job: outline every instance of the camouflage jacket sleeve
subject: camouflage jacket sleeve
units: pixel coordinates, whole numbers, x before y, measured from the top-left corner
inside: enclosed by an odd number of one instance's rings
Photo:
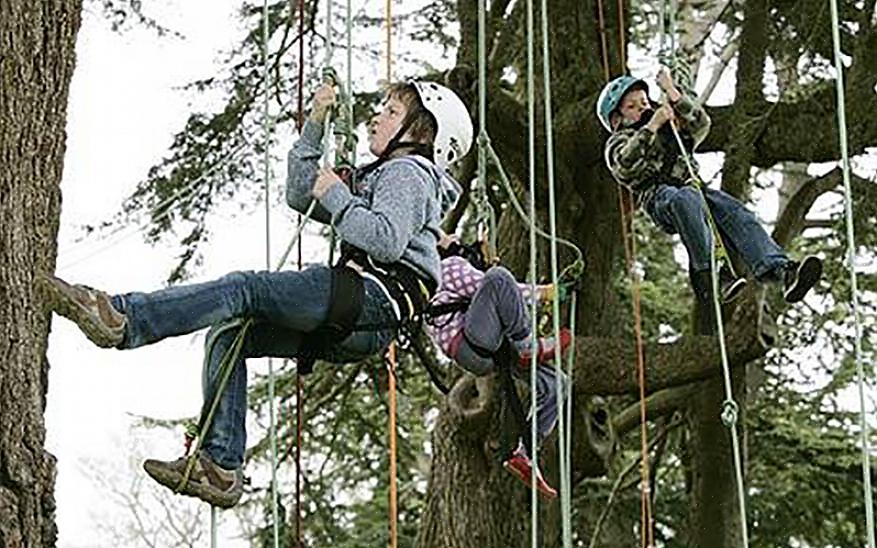
[[[688,95],[683,93],[681,98],[673,106],[675,113],[684,121],[686,128],[690,133],[694,140],[694,146],[695,148],[705,139],[709,132],[711,123],[710,118],[701,104]]]
[[[617,181],[635,191],[644,189],[649,185],[658,165],[656,161],[657,150],[655,133],[643,127],[638,129],[623,129],[612,134],[606,143],[605,152],[605,160],[608,168]]]

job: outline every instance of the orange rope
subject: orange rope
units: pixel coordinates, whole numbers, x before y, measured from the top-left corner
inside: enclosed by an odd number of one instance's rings
[[[397,548],[397,470],[396,405],[396,374],[395,343],[391,343],[387,353],[387,363],[389,371],[389,464],[390,471],[389,484],[389,548]]]
[[[388,86],[392,81],[392,4],[392,0],[386,0],[385,7],[386,42],[386,77]]]
[[[646,397],[645,384],[645,369],[642,330],[641,303],[641,291],[639,279],[635,272],[636,250],[636,234],[633,222],[633,198],[630,191],[619,186],[617,192],[626,265],[631,282],[634,320],[634,330],[640,403],[641,478],[640,492],[641,496],[641,518],[642,546],[651,548],[654,544],[654,534],[651,507]],[[610,66],[604,29],[605,25],[602,0],[598,0],[598,18],[601,36],[602,66],[607,84],[610,77]],[[618,20],[618,35],[619,55],[621,59],[622,73],[626,72],[624,7],[624,0],[617,0]]]
[[[602,66],[604,73],[604,79],[608,82],[610,78],[608,55],[608,45],[606,35],[604,12],[602,0],[598,0],[598,19],[599,33],[601,42]]]

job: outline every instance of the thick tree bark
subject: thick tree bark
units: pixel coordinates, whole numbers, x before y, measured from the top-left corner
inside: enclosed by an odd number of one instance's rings
[[[60,208],[60,184],[64,156],[67,95],[74,64],[74,44],[80,21],[81,0],[4,0],[0,5],[0,324],[0,499],[0,547],[54,547],[57,535],[54,498],[55,458],[44,450],[45,430],[43,414],[46,400],[48,365],[45,354],[50,317],[43,311],[35,284],[36,274],[53,270]]]

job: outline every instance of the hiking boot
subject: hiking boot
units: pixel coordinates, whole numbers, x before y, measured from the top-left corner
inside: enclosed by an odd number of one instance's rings
[[[555,339],[552,337],[539,337],[537,340],[537,363],[542,364],[549,363],[555,359],[555,354],[557,346]],[[519,353],[519,366],[529,370],[532,353],[532,344],[530,341]],[[559,333],[561,356],[564,356],[572,341],[572,335],[568,328],[562,328]]]
[[[203,451],[190,457],[182,457],[174,461],[162,461],[151,459],[145,460],[143,466],[145,471],[160,484],[178,493],[198,498],[214,506],[222,508],[231,508],[238,502],[242,495],[244,482],[241,468],[234,470],[225,470],[213,462]],[[195,460],[186,485],[180,487],[190,458]]]
[[[806,257],[800,262],[791,262],[786,265],[783,272],[784,298],[787,303],[794,303],[799,302],[814,285],[818,282],[821,277],[823,267],[821,259],[815,256],[811,255]]]
[[[722,297],[722,302],[726,304],[732,302],[740,295],[747,284],[747,280],[743,277],[737,277],[730,268],[723,266],[719,270],[719,283],[720,293]]]
[[[532,475],[534,468],[531,461],[527,455],[523,445],[519,445],[509,458],[503,462],[503,467],[525,484],[528,488],[532,486]],[[536,481],[536,489],[543,498],[547,500],[552,500],[557,497],[557,491],[549,485],[544,479],[538,467],[535,467]]]
[[[101,291],[82,285],[71,285],[54,276],[44,276],[41,280],[50,309],[74,322],[87,337],[97,346],[106,348],[115,347],[122,343],[125,333],[126,317],[114,308],[109,295]]]

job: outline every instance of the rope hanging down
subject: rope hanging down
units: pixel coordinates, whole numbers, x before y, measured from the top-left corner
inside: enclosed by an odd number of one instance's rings
[[[850,276],[851,298],[855,328],[855,339],[854,343],[858,392],[860,407],[860,427],[863,479],[863,492],[865,505],[868,548],[875,548],[875,540],[871,477],[869,436],[870,430],[867,419],[866,401],[864,392],[865,380],[862,353],[862,341],[863,331],[858,301],[858,289],[856,269],[856,251],[852,202],[852,192],[850,178],[850,168],[845,111],[845,96],[840,43],[838,6],[836,0],[830,0],[832,28],[833,51],[836,75],[837,114],[839,133],[839,144],[842,160],[846,230],[847,234],[847,259]]]
[[[396,414],[397,405],[396,396],[395,342],[391,342],[387,355],[387,363],[389,375],[389,470],[389,548],[397,548],[397,522],[398,518],[397,505],[397,495]],[[386,41],[386,80],[389,85],[392,81],[392,0],[386,0],[385,9]]]
[[[729,430],[731,437],[733,463],[740,519],[742,544],[745,548],[749,547],[745,488],[742,469],[741,449],[737,429],[739,406],[734,399],[724,329],[724,324],[720,299],[720,291],[718,271],[720,264],[724,263],[727,268],[733,269],[704,192],[705,185],[694,168],[688,152],[684,146],[675,123],[671,122],[671,128],[690,178],[689,183],[694,185],[700,192],[709,226],[713,234],[714,245],[710,248],[710,267],[713,302],[721,360],[725,400],[722,404],[721,421]],[[671,0],[670,31],[674,37],[670,42],[675,46],[675,3]],[[671,52],[671,58],[675,58],[675,47]]]
[[[295,464],[296,473],[295,482],[295,528],[296,548],[299,548],[304,545],[302,540],[301,483],[302,474],[301,459],[303,446],[304,388],[304,380],[297,366],[295,373],[296,397],[296,416],[295,421],[296,441]],[[300,135],[304,124],[304,0],[298,0],[298,32],[299,40],[297,86],[297,108],[296,129]],[[297,265],[300,271],[302,267],[302,251],[301,240],[299,240],[297,256]],[[297,214],[297,226],[301,226],[303,222],[301,214]]]
[[[253,319],[239,319],[227,323],[219,329],[207,343],[208,348],[218,335],[230,329],[237,328],[238,332],[233,343],[223,356],[218,374],[219,382],[214,398],[206,408],[206,413],[202,411],[197,427],[188,433],[196,435],[197,439],[193,454],[197,455],[200,450],[203,439],[199,434],[209,428],[219,403],[219,399],[226,387],[240,352],[246,336],[253,323]],[[275,269],[280,270],[285,264],[291,251],[299,240],[305,226],[309,220],[317,200],[312,200]],[[179,491],[188,482],[195,463],[195,458],[189,458],[182,478],[175,490]],[[336,154],[336,161],[341,162],[344,158],[342,149],[337,149]],[[276,471],[276,450],[272,467],[272,476]],[[324,71],[324,75],[335,75],[333,70]],[[331,119],[333,114],[331,111],[326,118]],[[332,80],[336,85],[338,80]],[[276,519],[275,524],[279,524]]]
[[[559,276],[558,268],[556,216],[552,103],[549,37],[548,0],[542,0],[541,6],[544,110],[544,118],[546,138],[547,178],[549,194],[550,253],[551,283],[557,288]],[[569,459],[563,448],[565,442],[561,441],[561,446],[559,462],[562,535],[564,548],[572,548],[571,523],[571,503]],[[562,376],[563,372],[562,356],[560,352],[555,352],[556,388],[559,406],[558,413],[558,439],[566,440],[566,415],[564,406],[570,404],[563,392]],[[559,341],[560,323],[559,295],[555,294],[553,301],[553,328],[555,341]]]
[[[634,224],[633,198],[629,191],[618,185],[617,191],[622,237],[625,255],[625,263],[631,287],[634,322],[634,331],[640,415],[640,521],[641,541],[642,547],[652,547],[654,543],[654,522],[652,513],[649,443],[648,436],[644,347],[642,332],[641,291],[639,276],[636,270],[636,232]],[[625,22],[623,1],[619,0],[617,5],[618,15],[618,28],[617,35],[622,74],[626,72],[625,37]],[[601,32],[602,42],[602,61],[604,77],[608,84],[610,76],[609,53],[605,33]],[[604,29],[603,8],[602,0],[598,0],[598,17],[600,29]]]
[[[263,5],[262,45],[264,90],[263,115],[262,125],[264,140],[263,165],[265,217],[266,270],[271,268],[270,211],[270,148],[273,123],[269,110],[270,92],[270,81],[268,55],[269,31],[269,21],[268,0],[264,0]],[[277,440],[275,410],[275,399],[276,381],[274,371],[273,359],[268,357],[268,396],[269,418],[269,435],[271,462],[271,480],[270,489],[272,520],[272,535],[274,548],[279,548],[279,534],[280,530],[278,506],[277,470]]]
[[[533,38],[534,34],[533,0],[527,0],[527,94],[528,116],[528,137],[529,217],[532,221],[536,218],[535,203],[536,188],[535,183],[536,174],[535,167],[535,111],[534,58]],[[531,348],[530,379],[531,409],[531,444],[533,462],[538,463],[538,419],[535,399],[532,395],[537,393],[537,362],[538,344],[534,335]],[[529,222],[529,275],[532,295],[536,295],[537,271],[536,222]],[[531,483],[531,548],[537,548],[539,544],[538,525],[538,497],[536,485],[536,478],[534,473]],[[531,300],[531,334],[537,333],[538,325],[537,311],[538,305],[535,298]],[[515,196],[510,191],[509,196]]]
[[[487,221],[494,225],[495,217],[487,199],[487,184],[486,180],[487,162],[491,161],[495,166],[515,211],[530,228],[530,282],[534,285],[536,278],[536,234],[546,238],[551,242],[553,283],[557,284],[557,242],[567,246],[573,251],[576,257],[575,261],[563,270],[562,275],[578,278],[585,267],[582,252],[572,243],[557,237],[554,224],[550,235],[535,226],[535,129],[533,55],[533,0],[527,1],[528,87],[529,173],[530,178],[529,215],[525,212],[516,198],[514,190],[490,141],[486,126],[486,0],[479,0],[478,9],[479,134],[478,139],[478,176],[474,200],[479,209],[478,223]],[[558,374],[557,391],[559,405],[558,414],[558,430],[561,485],[562,519],[564,523],[566,546],[571,546],[569,467],[570,436],[565,425],[571,415],[570,410],[564,408],[563,388],[559,373],[563,372],[559,355],[555,365]],[[538,545],[538,500],[534,474],[531,486],[531,540],[534,547]],[[531,404],[530,458],[533,463],[538,463],[535,399]],[[552,222],[554,219],[553,184],[553,146],[548,138],[550,203]],[[543,43],[546,96],[550,97],[550,69],[547,64],[548,45],[547,40]],[[554,302],[554,336],[559,337],[559,304],[556,294]],[[535,304],[531,304],[532,333],[537,333],[537,314]],[[531,395],[536,393],[535,363],[531,363],[531,376],[530,381]],[[546,106],[547,133],[551,135],[550,100]],[[491,230],[490,250],[495,255],[495,230]],[[547,7],[543,1],[543,29],[547,29]],[[573,296],[571,308],[575,314],[575,300]],[[573,358],[570,362],[570,377],[572,373]]]

